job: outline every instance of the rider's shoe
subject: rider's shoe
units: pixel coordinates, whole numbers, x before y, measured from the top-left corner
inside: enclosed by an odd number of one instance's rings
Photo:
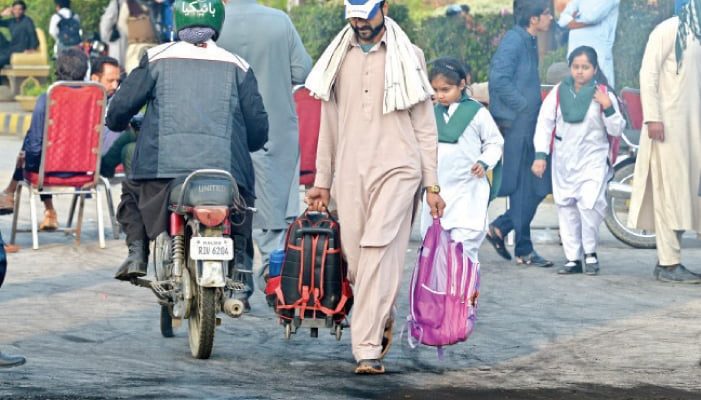
[[[4,354],[0,351],[0,368],[7,368],[14,367],[22,365],[26,362],[25,358],[21,356],[13,356]]]
[[[128,248],[129,252],[127,257],[120,267],[115,276],[115,279],[128,281],[134,278],[145,276],[147,272],[148,254],[148,242],[141,240],[136,240],[128,244]]]

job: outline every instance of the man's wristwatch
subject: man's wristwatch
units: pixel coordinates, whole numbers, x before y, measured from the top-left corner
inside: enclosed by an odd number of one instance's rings
[[[426,189],[428,193],[439,194],[441,189],[439,185],[434,185],[426,187]]]

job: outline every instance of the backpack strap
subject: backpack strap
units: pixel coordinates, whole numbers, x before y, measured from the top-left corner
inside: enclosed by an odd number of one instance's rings
[[[609,156],[608,156],[610,164],[613,165],[616,163],[617,158],[620,147],[620,137],[610,135],[607,131],[607,138],[609,142]],[[604,94],[608,95],[609,91],[607,85],[603,84],[598,84],[598,87]],[[602,105],[600,108],[603,120],[605,118],[604,113],[604,109]],[[618,101],[617,97],[614,92],[615,100]]]

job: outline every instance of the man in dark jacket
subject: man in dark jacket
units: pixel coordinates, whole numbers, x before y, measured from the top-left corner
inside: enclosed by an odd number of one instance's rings
[[[504,238],[511,230],[515,231],[516,241],[515,252],[517,263],[545,267],[553,266],[551,262],[543,258],[534,251],[530,236],[530,225],[539,204],[551,190],[549,170],[542,178],[535,177],[529,170],[535,156],[533,137],[541,102],[536,33],[548,30],[553,19],[549,6],[550,2],[543,0],[518,1],[515,8],[516,26],[506,33],[491,61],[489,79],[490,110],[501,130],[504,137],[504,152],[503,175],[499,196],[509,196],[510,209],[491,223],[486,238],[503,258],[511,260],[511,255],[505,247]]]
[[[15,0],[11,8],[7,8],[2,12],[2,16],[5,17],[12,15],[12,18],[0,20],[0,27],[7,27],[11,35],[11,40],[9,43],[9,47],[0,49],[0,68],[8,64],[12,53],[18,53],[35,51],[39,46],[39,42],[36,33],[35,26],[31,18],[25,16],[26,6],[24,0]]]
[[[137,142],[128,181],[123,183],[121,201],[118,211],[118,219],[127,236],[129,255],[116,274],[115,279],[128,280],[147,274],[148,241],[167,229],[167,205],[170,181],[202,168],[230,170],[244,199],[250,206],[254,198],[254,175],[250,152],[261,149],[267,140],[268,120],[253,72],[243,59],[217,46],[215,42],[223,25],[224,9],[221,0],[203,0],[193,3],[181,0],[175,3],[175,19],[179,42],[162,44],[149,50],[138,67],[132,71],[111,100],[107,114],[107,126],[114,131],[125,130],[131,119],[144,105],[148,104]]]

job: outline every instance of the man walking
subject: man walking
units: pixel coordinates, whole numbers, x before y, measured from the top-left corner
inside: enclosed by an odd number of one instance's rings
[[[437,144],[437,130],[431,98],[432,91],[426,75],[423,53],[409,41],[408,37],[394,21],[385,17],[389,6],[383,0],[345,0],[345,14],[350,23],[336,37],[322,55],[307,79],[306,86],[312,93],[323,100],[317,158],[317,172],[314,187],[308,191],[306,200],[312,209],[320,210],[329,205],[330,192],[337,203],[344,252],[348,262],[348,274],[355,293],[351,325],[352,346],[358,374],[380,374],[384,372],[382,360],[390,345],[393,320],[392,310],[400,284],[410,233],[412,214],[421,187],[427,188],[427,200],[434,217],[442,215],[445,204],[438,193],[436,170]]]
[[[299,142],[297,118],[292,93],[293,86],[304,82],[312,66],[312,61],[290,19],[284,12],[258,4],[253,0],[232,0],[225,6],[226,16],[222,33],[217,43],[225,49],[239,55],[249,63],[258,80],[258,86],[269,117],[269,129],[267,151],[252,153],[255,175],[257,213],[253,217],[253,238],[262,254],[262,265],[256,268],[253,275],[257,278],[260,289],[264,289],[265,285],[261,278],[266,274],[270,253],[283,247],[286,229],[291,222],[299,213]],[[248,250],[252,264],[253,248],[249,243]],[[251,276],[248,283],[252,294],[254,280]]]
[[[701,199],[695,195],[701,172],[701,113],[701,4],[700,0],[692,0],[683,6],[679,14],[660,23],[650,35],[641,67],[640,78],[644,123],[636,164],[629,218],[631,226],[655,231],[657,248],[658,262],[654,269],[654,275],[659,281],[697,283],[701,282],[699,275],[690,272],[681,263],[681,234],[686,230],[701,232]]]
[[[594,48],[597,53],[599,65],[611,86],[615,88],[613,50],[619,13],[620,0],[571,0],[561,15],[558,24],[563,28],[569,28],[568,55],[575,49],[581,46],[588,46]]]
[[[535,156],[533,137],[541,102],[536,33],[548,30],[553,19],[546,0],[522,1],[515,11],[517,25],[506,33],[491,61],[489,79],[490,110],[504,137],[504,157],[500,196],[509,196],[510,209],[493,221],[488,230],[487,239],[504,259],[511,260],[511,255],[505,246],[504,239],[511,230],[515,231],[515,252],[517,264],[550,267],[552,262],[543,258],[534,250],[530,235],[530,225],[539,204],[552,189],[549,168],[542,178],[535,177],[529,170]]]

